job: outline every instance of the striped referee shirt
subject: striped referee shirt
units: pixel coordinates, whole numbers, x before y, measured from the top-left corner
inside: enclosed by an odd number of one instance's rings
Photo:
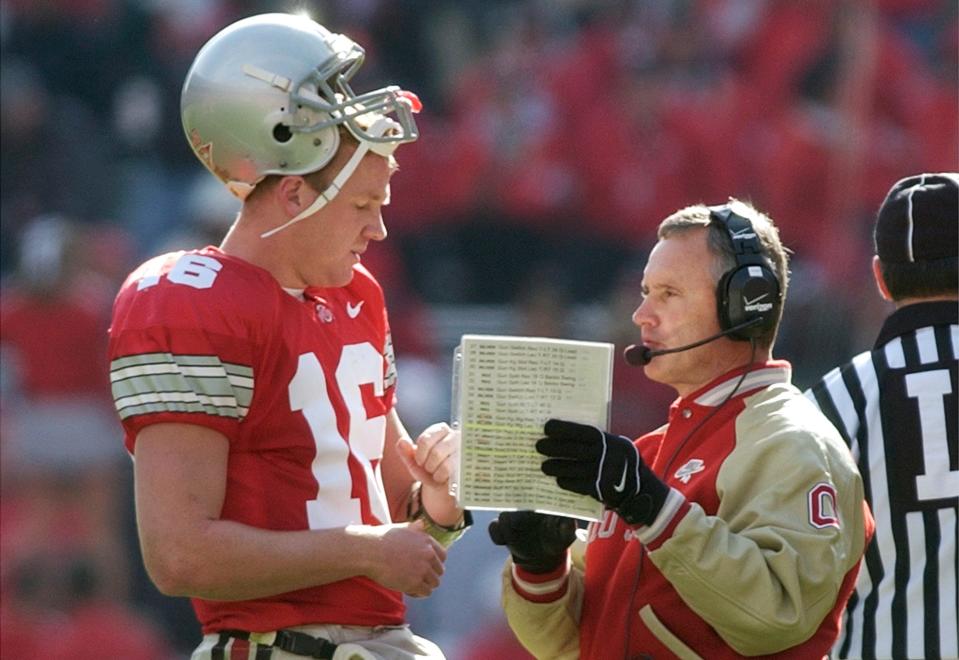
[[[959,353],[959,307],[956,302],[931,302],[905,306],[888,317],[873,348],[830,372],[806,392],[840,431],[858,463],[876,523],[876,534],[867,550],[855,591],[847,605],[841,636],[833,652],[840,658],[959,658],[957,582],[957,515],[959,511],[959,459],[957,445],[957,357]]]

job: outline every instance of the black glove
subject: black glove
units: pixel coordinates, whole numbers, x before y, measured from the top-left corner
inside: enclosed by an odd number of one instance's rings
[[[536,450],[547,457],[540,468],[547,475],[556,477],[559,487],[573,492],[590,495],[618,513],[629,525],[648,524],[654,520],[664,505],[669,489],[645,464],[633,442],[626,438],[605,433],[596,427],[551,418],[544,426],[546,436],[536,443]]]
[[[511,554],[515,565],[531,573],[547,573],[553,571],[565,560],[567,549],[575,539],[576,523],[570,518],[538,513],[531,511],[517,511],[513,512],[501,512],[496,520],[491,521],[488,529],[490,537],[494,544],[507,547]]]

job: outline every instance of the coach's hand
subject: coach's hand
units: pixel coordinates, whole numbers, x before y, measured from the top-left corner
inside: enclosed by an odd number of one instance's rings
[[[566,558],[567,548],[575,541],[576,522],[570,518],[538,513],[531,511],[517,511],[513,512],[501,512],[496,520],[491,521],[488,529],[490,537],[494,544],[507,547],[511,554],[515,565],[531,573],[547,573],[556,569]]]
[[[653,521],[665,502],[669,489],[645,464],[633,442],[624,437],[605,433],[596,427],[562,420],[551,419],[544,426],[545,437],[536,442],[536,450],[547,457],[541,468],[546,475],[556,477],[559,487],[570,491],[591,496],[617,512],[630,524],[647,524]]]

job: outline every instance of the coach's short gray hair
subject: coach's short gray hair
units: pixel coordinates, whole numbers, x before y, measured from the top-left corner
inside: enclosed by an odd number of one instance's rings
[[[749,219],[758,238],[762,254],[768,265],[779,281],[781,296],[776,312],[776,323],[771,329],[758,338],[758,344],[763,347],[771,347],[774,343],[783,311],[789,280],[788,260],[790,251],[781,242],[778,230],[769,216],[759,211],[749,203],[731,197],[728,203],[737,214]],[[702,203],[683,208],[667,217],[658,227],[657,238],[661,240],[699,228],[707,228],[707,244],[710,251],[715,257],[711,268],[717,285],[722,276],[737,265],[734,251],[725,227],[713,220],[709,208]]]

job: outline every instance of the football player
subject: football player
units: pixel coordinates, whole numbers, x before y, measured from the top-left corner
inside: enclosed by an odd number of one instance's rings
[[[110,335],[111,377],[114,399],[134,461],[138,531],[146,569],[163,594],[191,597],[205,636],[192,658],[255,657],[380,658],[443,658],[436,645],[412,634],[404,622],[403,594],[424,598],[438,586],[448,546],[470,523],[448,491],[458,438],[445,423],[433,425],[412,442],[394,410],[396,371],[382,289],[360,262],[370,244],[387,237],[381,209],[388,204],[396,147],[416,139],[416,96],[392,86],[359,95],[349,84],[364,58],[362,47],[303,16],[267,14],[239,20],[212,37],[198,53],[182,87],[181,111],[185,133],[199,160],[244,203],[221,246],[163,255],[146,262],[128,277],[117,297]]]

